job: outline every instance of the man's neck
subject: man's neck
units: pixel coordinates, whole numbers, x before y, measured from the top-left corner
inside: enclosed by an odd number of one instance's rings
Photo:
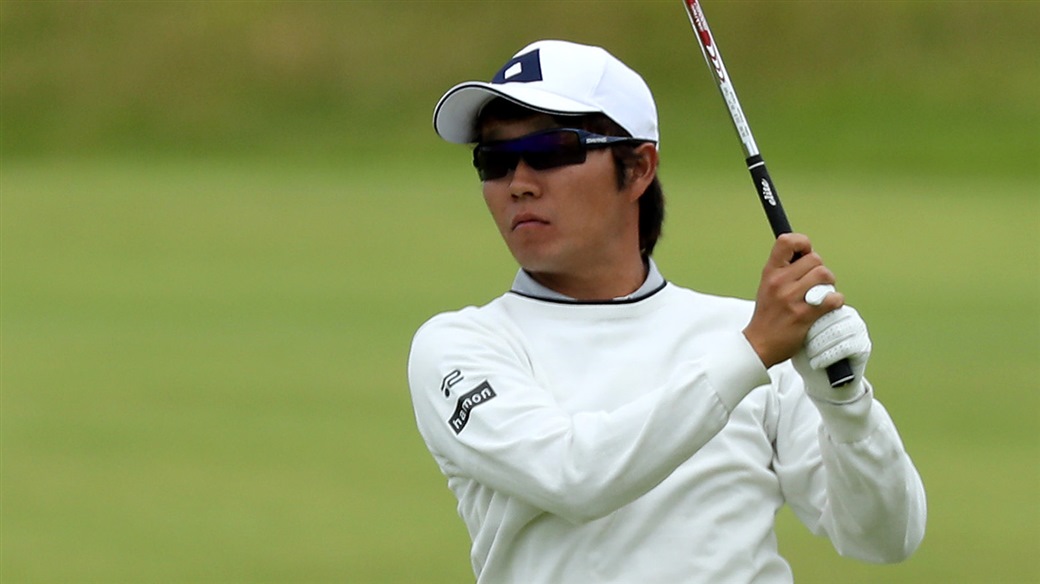
[[[657,290],[665,281],[650,258],[640,258],[636,268],[625,273],[619,272],[610,278],[578,277],[561,277],[551,274],[537,273],[521,270],[514,282],[513,291],[529,296],[552,300],[607,301],[632,298],[645,295]]]

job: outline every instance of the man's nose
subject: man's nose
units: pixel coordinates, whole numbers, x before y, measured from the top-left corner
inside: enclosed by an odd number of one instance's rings
[[[512,172],[510,179],[510,193],[512,197],[517,198],[528,196],[536,197],[540,196],[541,192],[538,177],[538,171],[530,166],[522,157],[518,162],[516,167]]]

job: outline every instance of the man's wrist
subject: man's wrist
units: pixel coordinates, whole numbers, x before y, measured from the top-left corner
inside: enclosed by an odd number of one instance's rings
[[[703,360],[708,365],[709,379],[716,392],[731,412],[749,392],[756,387],[769,383],[770,379],[766,368],[761,359],[745,335],[733,335],[717,342],[712,353]]]
[[[821,415],[821,420],[828,433],[836,443],[849,443],[861,440],[873,431],[874,424],[871,414],[874,400],[872,388],[866,380],[859,378],[843,388],[834,389],[827,384],[822,387],[806,387],[806,392]]]

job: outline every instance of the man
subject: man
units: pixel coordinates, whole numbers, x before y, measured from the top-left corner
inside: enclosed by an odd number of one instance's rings
[[[791,583],[791,569],[777,552],[773,517],[785,502],[814,533],[828,536],[839,553],[872,562],[897,562],[911,555],[924,535],[924,489],[892,422],[863,376],[871,346],[864,323],[838,292],[805,300],[835,281],[804,235],[779,237],[766,263],[755,302],[704,295],[666,282],[651,257],[664,213],[658,176],[657,108],[643,78],[602,49],[558,41],[540,41],[520,50],[489,83],[467,82],[450,89],[436,106],[435,130],[449,142],[475,143],[474,160],[492,218],[520,268],[510,291],[485,306],[437,315],[416,332],[409,360],[409,380],[419,430],[459,502],[458,510],[472,537],[471,562],[480,583]],[[824,368],[843,358],[850,359],[857,379],[845,387],[831,389]]]

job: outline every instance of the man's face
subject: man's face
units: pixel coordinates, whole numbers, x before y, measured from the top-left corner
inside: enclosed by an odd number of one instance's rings
[[[508,248],[521,267],[535,275],[570,277],[609,270],[627,255],[638,254],[638,195],[618,188],[615,164],[609,148],[589,150],[585,163],[542,170],[534,170],[523,160],[504,177],[483,182],[484,199]],[[482,141],[510,140],[559,126],[550,116],[540,114],[527,119],[506,121],[492,120],[485,122],[481,129]]]

